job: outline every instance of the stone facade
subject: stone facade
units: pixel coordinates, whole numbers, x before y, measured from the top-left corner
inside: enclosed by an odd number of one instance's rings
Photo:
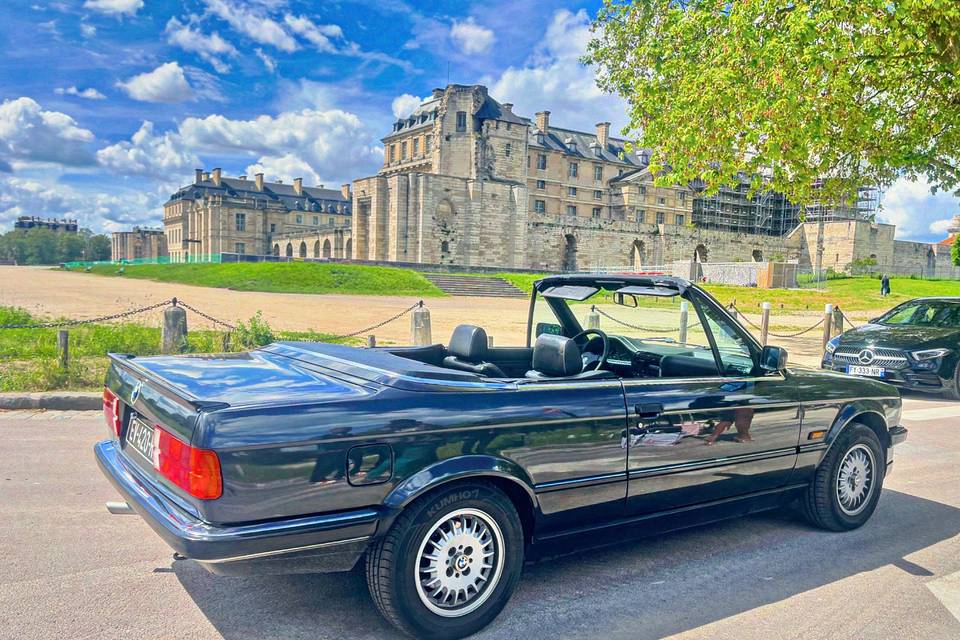
[[[159,229],[150,229],[135,227],[131,231],[113,232],[111,238],[111,256],[113,261],[129,261],[146,259],[155,260],[168,257],[167,239],[164,231]]]
[[[178,262],[203,259],[211,254],[230,253],[254,255],[266,255],[279,251],[279,238],[294,234],[315,234],[349,227],[351,208],[349,185],[345,185],[339,190],[304,186],[299,178],[291,184],[265,182],[262,174],[257,174],[252,181],[243,176],[232,178],[223,176],[219,168],[210,172],[196,170],[195,181],[177,191],[164,206],[164,228],[171,261]]]

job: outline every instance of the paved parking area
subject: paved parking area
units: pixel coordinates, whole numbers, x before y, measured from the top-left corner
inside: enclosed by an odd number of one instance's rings
[[[527,567],[518,591],[499,619],[478,638],[569,638],[854,639],[949,639],[960,635],[960,404],[913,397],[905,400],[904,424],[911,430],[908,442],[898,449],[896,463],[875,516],[863,529],[843,535],[812,530],[789,513],[772,513],[574,555]],[[89,412],[0,412],[0,638],[311,638],[393,638],[397,636],[377,615],[360,574],[225,579],[210,574],[190,561],[174,561],[169,550],[138,517],[108,516],[102,503],[117,496],[96,468],[90,446],[106,434],[100,414]]]

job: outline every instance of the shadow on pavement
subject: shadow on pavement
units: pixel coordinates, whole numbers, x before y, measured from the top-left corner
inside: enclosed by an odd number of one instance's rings
[[[790,511],[778,511],[561,557],[526,567],[519,589],[498,620],[482,633],[481,637],[589,637],[658,638],[696,628],[876,568],[893,565],[916,576],[932,576],[930,571],[903,558],[960,533],[960,509],[900,492],[885,490],[875,516],[861,530],[845,533],[829,533],[810,528]],[[224,638],[369,638],[398,637],[378,614],[369,597],[362,573],[248,578],[215,577],[192,561],[175,561],[172,568],[191,597]]]

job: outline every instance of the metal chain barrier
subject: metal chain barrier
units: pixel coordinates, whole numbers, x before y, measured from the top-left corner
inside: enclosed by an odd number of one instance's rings
[[[379,323],[348,334],[332,336],[336,339],[344,339],[354,337],[382,327],[396,320],[417,308],[424,306],[423,300],[419,300],[418,302],[387,319]]]
[[[618,319],[610,315],[593,305],[591,310],[612,321],[626,327],[642,331],[657,332],[671,332],[675,330],[670,328],[652,328],[628,323]]]
[[[810,327],[795,333],[789,334],[778,334],[768,330],[768,335],[779,338],[792,338],[801,336],[815,329],[823,324],[824,320],[822,317],[819,321]],[[748,319],[745,314],[734,305],[730,304],[727,308],[736,312],[738,317],[741,318],[756,330],[760,331],[762,328]]]
[[[230,330],[235,330],[235,326],[223,321],[217,319],[200,311],[193,307],[174,298],[171,302],[174,306],[179,305],[188,310],[218,325],[220,325]]]
[[[0,325],[0,330],[5,329],[30,329],[51,328],[76,326],[103,322],[132,316],[175,303],[176,299],[170,299],[151,305],[118,313],[114,314],[90,319],[76,320],[65,320],[42,323],[13,325]]]
[[[852,320],[844,313],[842,309],[838,307],[840,314],[846,323],[849,324],[852,329],[858,328],[858,325],[852,322]]]

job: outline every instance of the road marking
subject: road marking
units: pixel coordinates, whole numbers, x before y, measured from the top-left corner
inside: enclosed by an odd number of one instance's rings
[[[926,586],[948,611],[960,622],[960,570],[925,583]]]
[[[916,409],[904,411],[901,416],[901,420],[916,420],[920,421],[941,418],[960,417],[960,403],[957,404],[923,409]]]

